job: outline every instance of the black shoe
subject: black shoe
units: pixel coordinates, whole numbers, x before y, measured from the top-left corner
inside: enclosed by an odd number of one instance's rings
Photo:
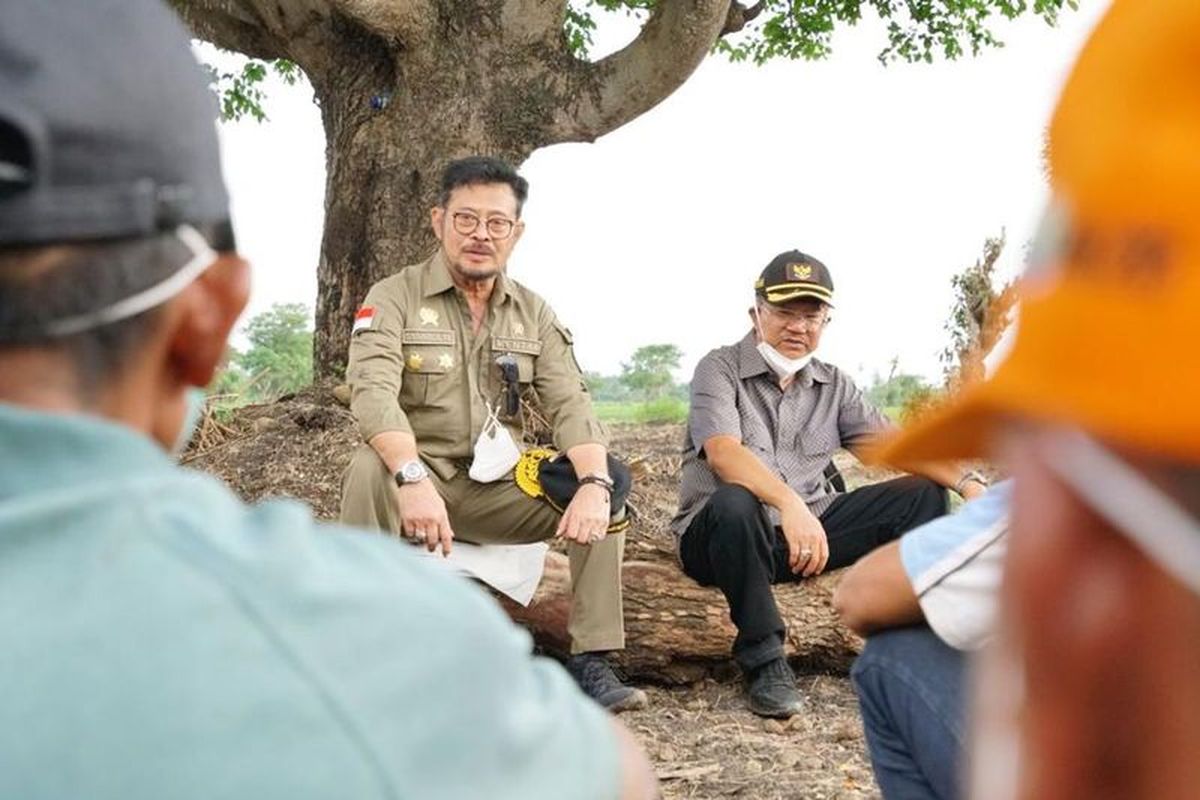
[[[642,708],[648,704],[648,698],[642,690],[623,684],[614,672],[612,667],[604,656],[596,653],[582,653],[568,658],[565,667],[579,685],[584,693],[612,713]]]
[[[796,685],[794,675],[783,656],[761,666],[749,674],[747,681],[748,704],[751,711],[760,716],[774,718],[788,718],[803,712],[803,699]]]

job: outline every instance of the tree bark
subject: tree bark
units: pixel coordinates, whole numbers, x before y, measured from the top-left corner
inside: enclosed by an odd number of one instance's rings
[[[699,586],[673,564],[657,561],[627,561],[624,565],[626,649],[615,655],[617,663],[632,677],[673,684],[692,682],[710,674],[731,673],[731,649],[735,633],[724,597],[718,590]],[[806,670],[845,673],[861,648],[862,640],[841,624],[831,606],[831,596],[839,575],[832,573],[796,584],[774,586],[775,595],[788,629],[785,648],[791,660]],[[570,580],[566,556],[552,551],[547,556],[545,575],[531,604],[525,608],[507,600],[501,601],[512,618],[530,629],[541,648],[560,655],[568,652],[567,618],[570,606]]]

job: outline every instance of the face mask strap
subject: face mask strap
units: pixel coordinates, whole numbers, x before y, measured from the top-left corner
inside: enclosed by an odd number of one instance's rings
[[[485,405],[487,409],[487,416],[482,427],[482,432],[496,431],[502,426],[499,418],[500,405],[493,406],[493,404],[485,400]]]
[[[1055,433],[1042,459],[1050,470],[1092,508],[1131,539],[1136,546],[1160,568],[1200,596],[1200,524],[1164,493],[1105,447],[1079,431]]]
[[[136,316],[169,300],[181,292],[214,263],[218,257],[201,235],[192,226],[182,225],[176,229],[175,236],[191,251],[191,259],[164,280],[137,293],[98,310],[50,322],[44,328],[46,334],[53,337],[63,337],[76,334]]]
[[[759,303],[757,295],[754,298],[752,307],[754,315],[756,328],[760,342],[765,341],[765,338],[761,322],[761,317],[759,309]]]

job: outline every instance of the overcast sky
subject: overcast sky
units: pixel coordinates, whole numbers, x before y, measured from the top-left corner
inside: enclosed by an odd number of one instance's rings
[[[1047,195],[1041,160],[1046,125],[1066,72],[1107,0],[1082,0],[1079,12],[1064,12],[1056,30],[1032,18],[998,28],[1007,47],[954,63],[881,66],[875,58],[886,39],[874,19],[838,33],[833,57],[819,63],[732,64],[710,57],[680,90],[646,115],[592,144],[560,145],[537,151],[521,170],[531,183],[526,232],[510,263],[510,274],[544,296],[575,334],[578,358],[585,369],[613,374],[640,344],[674,342],[685,351],[681,380],[707,351],[745,333],[754,277],[776,253],[796,247],[824,261],[834,276],[836,313],[818,354],[866,382],[898,356],[901,370],[936,378],[951,298],[950,277],[977,259],[986,238],[1006,230],[1009,244],[1002,262],[1007,275],[1016,272]],[[267,122],[224,123],[221,134],[239,244],[256,269],[250,315],[279,302],[314,303],[323,209],[324,140],[309,87],[271,86]],[[613,48],[633,31],[618,19],[604,33],[603,46]]]

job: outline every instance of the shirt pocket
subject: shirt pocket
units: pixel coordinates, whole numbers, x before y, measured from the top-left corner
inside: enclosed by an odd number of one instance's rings
[[[458,370],[458,351],[454,332],[448,330],[404,329],[401,336],[404,371],[400,400],[403,407],[425,407],[442,405],[457,382]]]
[[[795,448],[797,452],[810,457],[831,457],[841,446],[840,436],[835,422],[828,425],[811,427],[801,426],[795,436]]]
[[[499,366],[495,363],[496,359],[506,354],[512,354],[517,362],[518,382],[522,384],[530,384],[534,379],[537,357],[541,355],[542,345],[541,340],[512,337],[492,337],[493,375],[499,388],[502,384],[503,379]]]
[[[489,369],[491,396],[491,400],[497,404],[502,417],[510,418],[520,415],[508,415],[505,398],[506,386],[503,372],[496,360],[507,355],[512,356],[516,363],[516,374],[518,385],[518,396],[533,401],[532,383],[536,370],[536,360],[542,351],[542,341],[526,338],[494,336],[492,340],[491,349],[492,362]]]

